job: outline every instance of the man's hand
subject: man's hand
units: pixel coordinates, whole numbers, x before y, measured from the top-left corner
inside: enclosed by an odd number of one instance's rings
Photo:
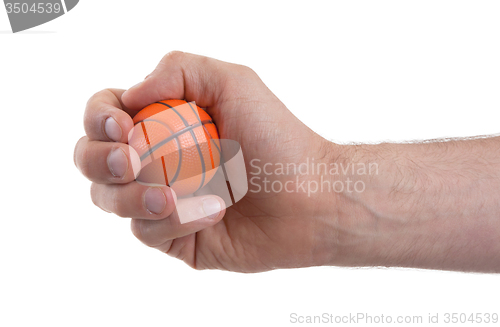
[[[250,68],[181,52],[173,52],[164,57],[155,70],[141,83],[126,91],[110,89],[98,93],[89,100],[85,115],[85,128],[87,135],[78,142],[75,151],[75,163],[85,176],[93,181],[91,192],[94,203],[104,210],[132,219],[132,231],[143,243],[182,260],[196,269],[221,269],[243,272],[255,272],[281,268],[327,265],[348,266],[394,266],[475,271],[500,271],[500,210],[498,138],[414,144],[339,145],[325,140],[299,121],[276,97]],[[184,99],[206,109],[217,125],[221,139],[230,139],[239,142],[242,148],[249,182],[249,192],[238,203],[213,215],[181,225],[176,212],[195,210],[203,214],[203,197],[177,200],[174,192],[167,186],[150,188],[135,182],[131,166],[140,165],[133,151],[127,151],[127,134],[133,126],[132,117],[145,106],[163,99]],[[211,196],[212,204],[222,201],[219,197]]]
[[[181,52],[174,52],[165,56],[155,70],[141,83],[128,90],[105,90],[92,97],[87,106],[85,117],[86,136],[78,142],[75,152],[76,163],[85,176],[93,181],[91,193],[95,204],[105,210],[123,217],[132,217],[132,232],[144,243],[183,260],[196,269],[212,268],[246,272],[263,271],[276,268],[299,267],[328,264],[337,253],[333,247],[335,230],[331,225],[332,214],[335,210],[335,197],[331,194],[316,194],[311,198],[299,187],[297,191],[295,176],[267,175],[265,171],[252,170],[251,160],[261,166],[281,163],[298,165],[314,158],[318,162],[326,160],[325,151],[337,150],[293,116],[250,68]],[[137,164],[137,158],[126,157],[126,137],[131,128],[133,115],[149,104],[163,99],[184,99],[206,109],[217,125],[221,139],[235,140],[241,144],[249,179],[254,178],[247,194],[242,200],[215,216],[181,224],[174,213],[175,194],[168,187],[149,188],[134,181],[131,165]],[[275,183],[287,183],[287,189],[294,192],[276,192],[264,187],[264,177]],[[300,184],[319,176],[300,176]],[[190,208],[203,206],[200,202],[191,204]]]

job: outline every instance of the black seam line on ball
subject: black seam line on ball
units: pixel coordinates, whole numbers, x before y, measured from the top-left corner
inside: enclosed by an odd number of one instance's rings
[[[207,124],[205,122],[214,124],[213,123],[211,120],[207,120],[203,121],[203,127],[207,134],[209,135],[211,141],[212,140],[215,142],[212,142],[215,146],[219,153],[219,155],[221,155],[221,151],[219,147],[208,130],[205,125]]]
[[[204,160],[202,152],[194,131],[193,132],[194,125],[191,125],[191,128],[187,128],[190,127],[188,123],[184,117],[173,107],[172,106],[162,102],[155,102],[157,103],[165,106],[173,110],[179,117],[183,122],[186,128],[182,130],[185,131],[185,130],[189,131],[197,148],[200,159],[200,161],[202,165],[202,176],[200,185],[196,191],[200,189],[200,188],[204,186],[205,178],[205,169],[206,169]],[[202,125],[201,122],[197,125],[199,126]],[[171,185],[173,182],[175,181],[171,181]]]
[[[200,123],[197,123],[190,125],[183,129],[177,132],[172,134],[166,138],[162,140],[155,145],[150,148],[147,153],[144,154],[140,157],[141,161],[148,157],[150,155],[152,156],[153,152],[166,143],[167,143],[173,139],[176,139],[179,150],[180,148],[180,141],[177,139],[180,135],[199,126],[209,124],[213,124],[212,120],[205,120]],[[159,123],[168,128],[170,132],[172,132],[170,128],[164,123],[160,121],[152,119],[147,118],[147,119],[139,121],[137,124],[144,122],[148,122],[150,121]],[[214,141],[214,143],[220,154],[220,149]],[[207,133],[212,137],[208,131],[207,129]]]
[[[189,131],[197,148],[197,149],[202,167],[202,176],[199,187],[197,188],[195,192],[202,188],[204,186],[205,180],[205,171],[206,169],[204,157],[200,146],[195,133],[194,132],[192,127]],[[179,117],[182,120],[186,127],[188,126],[188,122],[186,120],[175,108],[165,103],[161,102],[158,102],[168,107],[174,111]],[[199,126],[203,125],[202,124],[198,116],[198,120],[200,125]],[[193,109],[191,105],[188,103],[192,110]]]
[[[140,157],[141,162],[149,156],[151,156],[154,161],[153,153],[160,147],[174,139],[177,144],[177,148],[179,155],[179,164],[175,173],[172,179],[169,179],[169,185],[173,183],[178,177],[180,173],[180,169],[182,162],[182,153],[179,139],[178,137],[189,129],[192,129],[201,125],[202,125],[205,130],[209,136],[211,140],[214,140],[213,144],[216,148],[220,156],[222,155],[221,150],[206,127],[205,125],[210,124],[214,125],[212,120],[204,120],[200,122],[203,124],[196,123],[185,128],[175,133],[174,134],[170,127],[162,121],[149,118],[145,119],[137,122],[136,125],[145,122],[155,122],[160,124],[169,130],[172,134],[155,145],[151,147],[150,145],[148,151]]]
[[[203,124],[203,128],[207,134],[208,136],[209,134],[209,140],[207,140],[207,143],[211,140],[213,139],[211,135],[208,131],[206,127],[204,126],[203,122],[202,122],[198,112],[197,112],[191,104],[191,102],[187,102],[191,109],[193,113],[198,119],[199,122]],[[216,146],[220,154],[220,151],[216,144]],[[207,144],[208,146],[210,149],[210,146],[211,145]],[[210,120],[210,121],[212,124],[214,123]],[[212,154],[209,155],[212,156]],[[213,160],[212,163],[213,165]]]
[[[228,175],[225,168],[225,161],[223,156],[221,150],[204,124],[203,123],[203,127],[207,134],[209,135],[210,139],[214,141],[213,143],[217,149],[219,153],[219,165],[221,168],[225,179],[228,192],[230,196],[231,204],[235,204],[236,203],[232,189],[231,184],[229,180]]]
[[[162,145],[168,142],[172,139],[176,139],[175,140],[177,144],[177,148],[179,157],[179,163],[173,178],[168,180],[170,181],[168,185],[169,185],[178,178],[178,176],[180,173],[180,169],[182,162],[182,154],[180,142],[178,138],[178,134],[177,136],[168,125],[162,121],[154,119],[147,118],[147,119],[139,121],[138,123],[142,123],[145,121],[149,121],[158,123],[165,127],[171,134],[172,138],[168,140],[164,143]],[[151,155],[152,160],[155,160],[151,146],[149,146],[149,155]],[[141,161],[146,158],[148,155],[147,153],[141,157]],[[155,151],[158,147],[154,147]]]
[[[190,102],[187,102],[190,107],[192,110],[194,114],[197,118],[200,123],[201,123],[201,120],[199,116],[198,111],[197,113],[193,107]]]
[[[181,135],[193,129],[202,125],[202,124],[198,123],[194,123],[196,124],[190,125],[182,129],[162,140],[157,143],[153,146],[151,146],[151,150],[149,151],[152,153],[145,153],[140,157],[141,161],[145,159],[159,148],[167,143],[172,140],[177,138]],[[147,119],[143,121],[145,122],[150,121]]]
[[[231,205],[236,203],[232,189],[231,184],[229,180],[228,175],[225,168],[225,160],[221,150],[206,127],[203,123],[203,127],[207,134],[209,135],[210,139],[214,141],[213,143],[217,149],[219,153],[219,166],[221,167],[226,183],[227,188],[230,196],[231,204]],[[210,122],[213,124],[213,122],[209,121]]]

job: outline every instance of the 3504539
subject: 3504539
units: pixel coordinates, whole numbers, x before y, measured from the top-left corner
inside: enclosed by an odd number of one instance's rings
[[[444,313],[444,323],[451,324],[461,323],[462,324],[466,323],[470,324],[474,323],[478,324],[485,323],[491,323],[495,324],[499,322],[499,317],[497,313]]]
[[[8,14],[29,14],[27,13],[41,14],[45,13],[49,14],[53,13],[57,14],[61,12],[63,9],[60,3],[45,3],[42,2],[38,3],[5,3],[6,9]]]

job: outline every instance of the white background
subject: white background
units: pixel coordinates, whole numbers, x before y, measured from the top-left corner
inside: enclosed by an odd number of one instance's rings
[[[82,117],[85,104],[90,95],[106,87],[128,88],[150,73],[164,54],[172,50],[182,50],[250,66],[295,115],[322,136],[338,142],[364,142],[395,141],[498,133],[499,129],[500,89],[500,2],[494,1],[316,1],[306,2],[238,1],[154,1],[82,0],[72,11],[60,18],[23,33],[11,34],[6,12],[0,7],[0,86],[2,194],[0,212],[0,326],[289,326],[291,312],[306,315],[364,313],[375,315],[422,315],[451,312],[498,312],[499,276],[409,269],[320,267],[251,274],[193,270],[182,262],[142,245],[129,231],[129,220],[105,213],[91,203],[88,182],[73,165],[73,151],[76,141],[84,134]]]

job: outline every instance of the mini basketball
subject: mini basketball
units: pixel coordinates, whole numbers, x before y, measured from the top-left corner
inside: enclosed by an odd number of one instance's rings
[[[141,170],[136,179],[140,183],[168,185],[180,196],[191,194],[201,189],[212,179],[220,162],[220,147],[218,131],[211,118],[207,113],[192,102],[189,103],[183,100],[164,100],[149,105],[136,114],[133,120],[134,126],[129,137],[129,144],[138,154],[141,160]]]

